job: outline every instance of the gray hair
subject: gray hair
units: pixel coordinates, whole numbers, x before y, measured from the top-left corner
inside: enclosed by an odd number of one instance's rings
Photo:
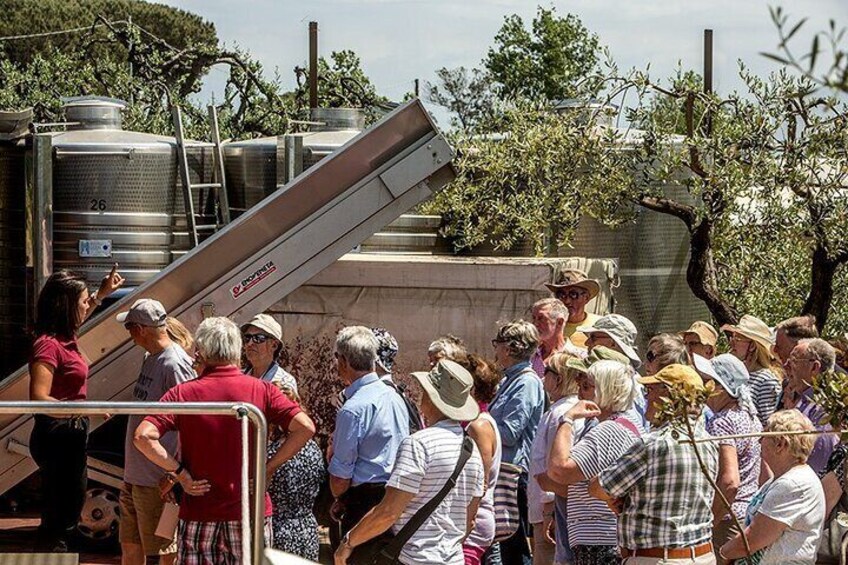
[[[444,358],[449,360],[460,361],[468,356],[467,350],[461,339],[450,334],[436,338],[429,346],[428,349],[428,354],[438,357],[440,359]]]
[[[648,350],[655,349],[655,358],[657,365],[657,370],[673,364],[691,365],[687,348],[683,339],[680,335],[668,333],[661,333],[651,338],[647,346]]]
[[[834,370],[836,361],[836,350],[826,341],[820,338],[809,338],[801,340],[797,343],[806,345],[807,354],[812,358],[821,364],[821,372],[828,372]]]
[[[588,370],[588,374],[593,378],[595,385],[595,402],[603,410],[608,410],[614,413],[624,412],[632,408],[635,400],[635,390],[633,374],[629,366],[616,361],[604,360],[593,363]]]
[[[336,340],[336,352],[346,359],[351,368],[357,371],[374,371],[377,358],[379,344],[370,328],[362,326],[348,326],[339,331]]]
[[[815,431],[815,427],[808,418],[797,409],[788,409],[775,412],[768,418],[764,432],[786,432]],[[786,444],[790,453],[798,463],[806,463],[816,443],[816,436],[812,434],[791,435],[779,436],[772,439]]]
[[[510,353],[510,357],[519,361],[528,361],[539,345],[539,336],[538,331],[534,325],[524,320],[515,320],[501,326],[498,331],[496,341],[507,344]]]
[[[532,312],[543,309],[548,309],[550,317],[554,320],[561,319],[568,320],[569,312],[567,308],[561,300],[552,297],[548,297],[540,300],[533,304],[531,311]]]
[[[239,365],[242,351],[242,337],[238,326],[226,317],[211,317],[202,321],[198,327],[195,336],[195,347],[207,364],[214,365],[222,365],[226,364]]]

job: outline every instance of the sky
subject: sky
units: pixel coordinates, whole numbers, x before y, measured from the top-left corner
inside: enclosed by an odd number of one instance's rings
[[[294,86],[294,66],[306,66],[308,55],[308,21],[319,21],[319,53],[327,58],[333,50],[351,49],[361,57],[363,68],[381,94],[398,101],[412,89],[414,80],[435,81],[435,71],[442,67],[478,67],[506,15],[519,14],[529,25],[539,5],[555,8],[560,15],[572,13],[580,17],[587,29],[597,34],[621,70],[650,66],[652,79],[672,76],[680,63],[685,69],[703,69],[703,29],[714,30],[714,89],[721,95],[740,88],[737,60],[741,59],[756,74],[764,75],[780,67],[759,53],[776,51],[778,34],[770,19],[769,6],[781,5],[793,21],[806,16],[810,20],[793,40],[799,52],[809,47],[813,32],[826,29],[830,17],[848,27],[848,0],[575,0],[548,2],[517,0],[159,0],[165,4],[189,10],[214,23],[220,40],[230,47],[239,45],[258,59],[269,73],[277,68],[286,87]],[[211,71],[202,94],[203,98],[221,92],[227,74],[224,68]],[[435,109],[437,120],[447,127],[447,114]]]

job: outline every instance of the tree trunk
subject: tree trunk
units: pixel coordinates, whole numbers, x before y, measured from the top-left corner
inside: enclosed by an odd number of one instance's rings
[[[811,269],[811,288],[802,310],[802,315],[815,315],[817,327],[820,333],[826,324],[834,292],[833,285],[836,271],[840,263],[830,258],[827,251],[822,245],[818,244],[813,253]]]
[[[717,282],[717,277],[712,252],[712,223],[706,219],[702,219],[699,224],[690,230],[690,258],[687,270],[687,282],[694,295],[705,303],[719,326],[726,324],[734,324],[738,322],[739,316],[735,308],[722,297]]]

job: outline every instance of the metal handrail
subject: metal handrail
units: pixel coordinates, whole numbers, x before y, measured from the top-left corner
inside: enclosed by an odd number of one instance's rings
[[[267,423],[264,415],[255,405],[248,403],[218,402],[184,402],[180,403],[95,401],[63,402],[39,401],[0,401],[0,414],[23,415],[62,415],[66,416],[83,415],[157,415],[161,414],[184,415],[231,415],[239,419],[246,417],[254,424],[256,447],[254,457],[255,474],[254,479],[252,547],[251,555],[243,555],[245,562],[254,565],[261,565],[264,545],[263,533],[266,456],[265,444],[267,437]],[[245,483],[242,486],[242,500],[249,498],[249,485]]]

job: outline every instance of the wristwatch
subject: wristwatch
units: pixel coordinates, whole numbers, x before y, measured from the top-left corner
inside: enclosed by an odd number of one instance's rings
[[[569,424],[573,428],[575,423],[574,420],[566,415],[564,415],[560,417],[559,421],[559,425]]]
[[[350,531],[348,531],[343,537],[340,543],[348,549],[352,551],[355,547],[351,545],[349,539],[350,535]]]

